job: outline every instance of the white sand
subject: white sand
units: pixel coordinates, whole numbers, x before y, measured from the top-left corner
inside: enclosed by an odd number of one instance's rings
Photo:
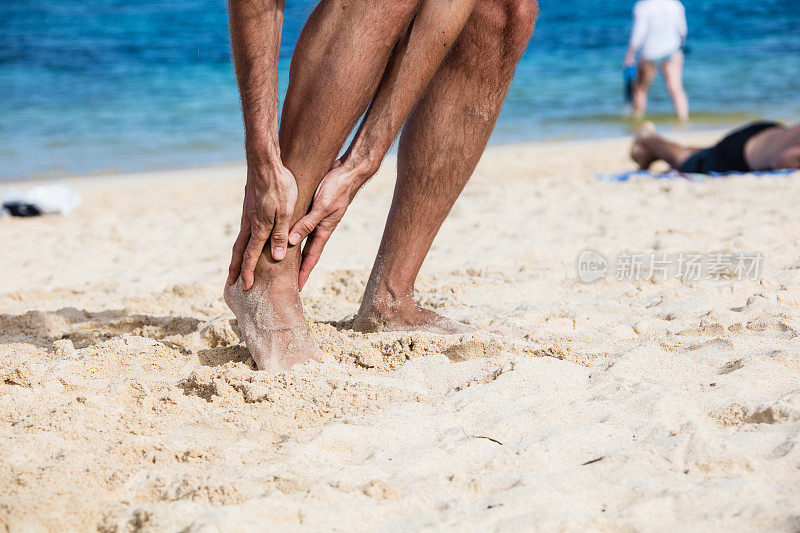
[[[392,162],[362,191],[328,247],[303,296],[316,336],[331,360],[276,375],[253,371],[220,295],[231,245],[237,229],[243,180],[242,167],[72,180],[85,202],[72,216],[0,220],[0,529],[236,531],[273,525],[319,529],[513,529],[576,530],[759,529],[800,529],[800,221],[800,176],[611,184],[594,181],[594,172],[627,169],[625,140],[604,140],[491,148],[439,236],[418,281],[419,300],[438,311],[484,329],[503,333],[451,339],[419,334],[356,334],[346,327],[357,306],[377,246],[392,189]],[[761,251],[764,255],[763,280],[577,282],[574,259],[587,246],[612,256],[623,251]]]

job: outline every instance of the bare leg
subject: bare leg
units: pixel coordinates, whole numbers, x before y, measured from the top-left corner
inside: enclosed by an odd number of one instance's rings
[[[689,109],[688,98],[683,86],[682,76],[683,72],[684,56],[682,51],[678,51],[667,61],[662,66],[662,71],[667,89],[671,97],[676,115],[682,123],[688,122],[689,116]]]
[[[311,15],[297,44],[291,64],[289,84],[280,126],[280,146],[283,163],[297,178],[298,197],[293,222],[306,213],[318,183],[330,168],[344,142],[373,95],[395,44],[408,26],[417,8],[416,0],[358,1],[324,0]],[[300,259],[300,247],[291,247],[280,264],[271,260],[268,248],[260,257],[255,272],[255,283],[251,291],[244,291],[240,281],[225,289],[225,299],[237,317],[245,341],[259,368],[277,371],[286,369],[295,363],[318,358],[320,353],[303,315],[297,288]]]
[[[633,93],[633,117],[640,118],[644,116],[647,106],[648,94],[650,87],[656,76],[657,70],[654,64],[651,61],[641,60],[638,67],[637,77]]]
[[[652,122],[645,122],[637,132],[631,150],[631,158],[639,165],[640,169],[645,170],[656,161],[663,160],[672,167],[677,169],[692,155],[700,149],[688,147],[669,141],[657,134]]]
[[[382,240],[354,327],[360,331],[419,329],[442,333],[458,333],[473,329],[416,306],[413,297],[415,279],[437,232],[472,173],[484,149],[496,121],[516,66],[528,41],[537,13],[536,2],[531,0],[479,0],[464,29],[434,77],[425,94],[411,114],[401,135],[398,159],[398,176],[393,201]]]

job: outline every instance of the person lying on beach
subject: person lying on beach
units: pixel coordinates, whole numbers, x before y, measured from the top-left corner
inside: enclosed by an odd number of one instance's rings
[[[630,155],[642,170],[647,170],[654,162],[662,160],[680,172],[705,174],[710,173],[765,171],[779,169],[800,169],[800,124],[788,128],[776,122],[762,121],[749,124],[730,133],[714,146],[706,148],[688,147],[668,140],[657,134],[652,122],[646,122],[639,128],[633,142]]]
[[[525,50],[538,13],[537,0],[321,0],[307,21],[293,54],[280,124],[277,119],[277,70],[283,11],[283,0],[229,0],[229,16],[233,55],[243,109],[247,171],[241,230],[235,241],[224,298],[238,319],[242,335],[259,369],[277,371],[322,356],[302,311],[299,294],[324,247],[358,190],[375,172],[402,126],[398,155],[398,178],[383,236],[353,328],[358,331],[422,330],[443,334],[468,333],[472,328],[417,306],[413,298],[415,280],[437,232],[472,173],[488,142],[517,64]],[[352,143],[342,158],[336,159],[351,130],[366,111]]]

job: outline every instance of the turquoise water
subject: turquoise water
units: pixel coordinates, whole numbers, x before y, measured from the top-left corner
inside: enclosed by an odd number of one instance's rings
[[[0,14],[0,179],[199,166],[242,159],[242,134],[236,90],[229,57],[225,2],[220,0],[171,0],[156,2],[141,0],[2,0]],[[539,22],[530,46],[521,63],[492,141],[496,143],[548,138],[574,138],[626,134],[632,126],[624,117],[620,65],[627,41],[632,1],[577,0],[560,2],[541,1]],[[686,0],[692,54],[687,57],[686,84],[694,114],[693,128],[722,127],[762,115],[796,121],[800,114],[800,3],[796,0]],[[283,92],[292,48],[314,1],[287,1],[280,76]],[[668,124],[672,108],[659,81],[651,95],[651,113]]]

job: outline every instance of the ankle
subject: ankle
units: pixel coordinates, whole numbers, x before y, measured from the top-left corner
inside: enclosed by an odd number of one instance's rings
[[[254,287],[280,294],[293,293],[298,293],[298,269],[292,268],[291,259],[288,257],[279,263],[262,259],[257,264],[254,275]]]
[[[413,298],[413,287],[411,290],[394,288],[386,284],[379,283],[377,287],[367,302],[373,314],[386,318],[396,317],[405,313],[412,307],[416,309],[416,304]]]

